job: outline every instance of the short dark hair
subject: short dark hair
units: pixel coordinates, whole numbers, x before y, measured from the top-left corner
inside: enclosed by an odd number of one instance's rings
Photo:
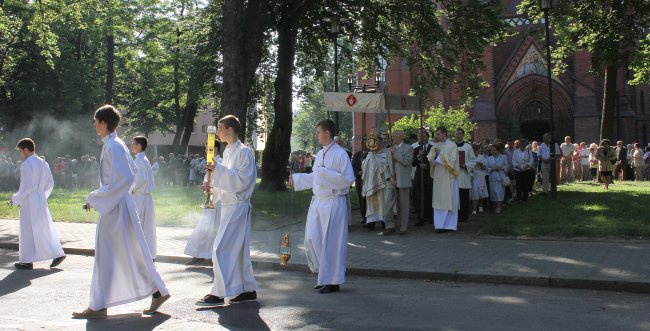
[[[23,138],[17,143],[16,148],[19,149],[27,149],[31,152],[34,152],[35,150],[35,145],[34,141],[30,138]]]
[[[114,132],[117,128],[119,124],[121,117],[119,112],[114,106],[106,104],[97,109],[94,115],[94,118],[99,121],[105,122],[107,124],[107,128],[109,132]]]
[[[464,129],[463,129],[459,127],[456,129],[456,133],[457,131],[461,131],[463,134],[464,136],[465,132]]]
[[[323,119],[316,124],[316,128],[320,127],[322,130],[330,132],[332,139],[336,134],[337,136],[337,129],[335,123],[330,119]]]
[[[146,137],[142,136],[137,136],[133,138],[133,141],[141,146],[143,152],[144,151],[145,151],[148,145],[148,141]]]
[[[239,120],[236,116],[232,115],[226,115],[218,121],[218,123],[222,123],[226,128],[232,128],[234,132],[234,134],[238,135],[241,127],[241,125]]]
[[[445,134],[446,135],[448,135],[448,131],[447,131],[446,127],[442,126],[439,126],[436,130],[437,133],[439,131]]]
[[[608,139],[602,139],[600,142],[600,144],[601,146],[605,144],[610,145],[610,140]]]

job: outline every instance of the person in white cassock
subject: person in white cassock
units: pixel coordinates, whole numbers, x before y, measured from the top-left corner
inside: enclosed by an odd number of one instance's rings
[[[133,138],[130,148],[135,157],[135,162],[137,169],[130,191],[136,203],[137,208],[137,212],[147,245],[148,245],[152,259],[156,259],[157,255],[156,242],[155,210],[152,195],[154,188],[154,177],[151,165],[145,153],[148,143],[147,137],[142,136],[137,136]]]
[[[459,191],[459,222],[467,222],[470,214],[470,190],[472,187],[472,175],[474,168],[476,165],[476,158],[472,146],[468,143],[464,142],[465,131],[461,128],[457,128],[455,135],[455,140],[458,151],[459,175],[458,179]]]
[[[203,209],[203,214],[197,226],[192,233],[185,247],[184,254],[194,258],[186,264],[190,265],[194,265],[206,259],[211,259],[213,254],[214,244],[219,227],[221,212],[221,201],[220,190],[217,188],[212,188],[212,200],[214,208],[207,208]],[[215,144],[215,156],[214,158],[217,163],[221,163],[222,159],[218,156],[219,150],[219,144]],[[212,187],[212,182],[208,184],[208,176],[206,172],[203,181],[203,189],[207,190],[208,186]]]
[[[345,281],[348,231],[347,193],[355,179],[350,159],[346,151],[332,140],[336,132],[336,126],[332,120],[326,119],[319,122],[316,126],[316,136],[323,149],[318,152],[311,174],[293,174],[289,179],[289,185],[294,187],[296,191],[308,189],[312,189],[314,195],[308,211],[305,233],[305,247],[309,266],[311,271],[318,274],[316,289],[323,293],[337,292]]]
[[[73,313],[73,318],[103,318],[107,316],[107,308],[143,299],[152,295],[151,307],[144,310],[143,314],[153,314],[170,296],[164,283],[156,269],[141,227],[135,202],[129,191],[133,183],[137,169],[126,145],[115,133],[120,121],[120,114],[112,105],[104,105],[95,112],[94,123],[96,132],[103,142],[99,165],[100,187],[89,194],[86,200],[87,205],[98,211],[99,216],[96,229],[94,266],[91,283],[89,307],[85,310]]]
[[[213,171],[212,185],[220,191],[221,199],[221,211],[217,234],[214,242],[212,259],[214,276],[212,290],[195,304],[201,306],[215,306],[225,304],[225,297],[230,297],[229,304],[257,301],[257,286],[250,257],[251,199],[256,183],[256,166],[252,150],[238,140],[238,135],[241,125],[236,116],[228,115],[219,120],[217,128],[217,135],[221,141],[225,141],[227,145],[224,151],[222,161],[205,167]]]
[[[451,231],[456,231],[458,219],[459,199],[458,180],[459,174],[458,151],[456,143],[448,139],[447,131],[445,127],[439,127],[436,131],[437,142],[431,150],[427,157],[431,164],[431,168],[433,172],[433,195],[434,225],[437,233],[441,233]]]
[[[33,263],[46,260],[53,259],[50,268],[56,267],[66,258],[61,246],[58,233],[55,227],[47,204],[47,200],[52,191],[54,184],[53,178],[48,164],[35,153],[35,144],[31,138],[24,138],[17,143],[16,148],[20,153],[24,160],[20,166],[20,184],[18,192],[11,197],[10,205],[20,205],[19,252],[19,261],[13,265],[18,269],[33,269]]]

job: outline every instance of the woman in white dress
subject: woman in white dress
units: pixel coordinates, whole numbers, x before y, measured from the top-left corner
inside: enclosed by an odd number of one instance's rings
[[[484,199],[489,197],[489,194],[485,178],[487,173],[486,172],[485,164],[486,158],[480,144],[474,143],[472,147],[476,156],[476,164],[472,174],[472,188],[470,194],[470,198],[473,203],[473,208],[472,213],[474,216],[477,212],[483,212],[482,204]]]
[[[487,171],[489,175],[490,187],[490,198],[493,204],[494,210],[497,213],[501,213],[501,205],[505,197],[505,190],[503,182],[507,176],[505,171],[508,165],[505,155],[500,154],[503,149],[503,144],[497,144],[495,145],[490,145],[489,149],[491,155],[486,158],[485,165]]]

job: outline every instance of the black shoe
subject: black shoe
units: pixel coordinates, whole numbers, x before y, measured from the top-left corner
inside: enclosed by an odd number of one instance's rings
[[[341,291],[339,285],[325,285],[318,291],[322,294],[326,294],[329,293]]]
[[[315,290],[319,290],[325,286],[323,285],[317,285],[312,288]]]
[[[419,221],[414,225],[417,226],[423,226],[424,225],[424,221]]]
[[[444,233],[447,231],[443,229],[437,229],[436,228],[435,233],[440,233],[438,234]]]
[[[208,294],[203,298],[195,303],[198,306],[216,306],[223,305],[224,303],[224,299],[214,295]]]
[[[374,230],[375,228],[375,222],[373,222],[365,224],[365,226],[367,229]]]
[[[14,264],[14,267],[17,269],[32,270],[33,268],[33,263],[22,263],[18,262]]]
[[[50,263],[50,268],[53,268],[57,266],[63,262],[64,259],[65,261],[66,256],[64,255],[59,257],[58,257],[54,259],[53,260],[51,264]]]
[[[244,292],[240,294],[236,297],[232,299],[228,300],[230,304],[235,304],[249,302],[253,302],[257,300],[257,296],[256,291],[251,291],[253,292]]]

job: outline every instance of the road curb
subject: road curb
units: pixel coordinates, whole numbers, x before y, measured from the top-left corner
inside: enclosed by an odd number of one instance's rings
[[[346,268],[346,275],[369,277],[379,277],[405,279],[415,279],[435,281],[481,283],[519,285],[558,288],[565,288],[589,290],[600,290],[650,294],[650,282],[632,282],[613,280],[583,279],[550,277],[505,275],[464,273],[459,271],[453,272],[435,272],[408,270],[397,270],[362,268]],[[281,266],[278,261],[264,260],[253,260],[252,264],[257,268],[276,270],[285,270],[312,273],[306,264],[290,264],[286,266]],[[155,261],[169,263],[186,264],[192,260],[190,256],[167,255],[158,255]],[[94,249],[70,247],[63,247],[65,254],[89,256],[94,256]],[[18,250],[18,243],[0,243],[0,249]],[[210,266],[210,261],[203,261],[195,264],[201,266]]]

